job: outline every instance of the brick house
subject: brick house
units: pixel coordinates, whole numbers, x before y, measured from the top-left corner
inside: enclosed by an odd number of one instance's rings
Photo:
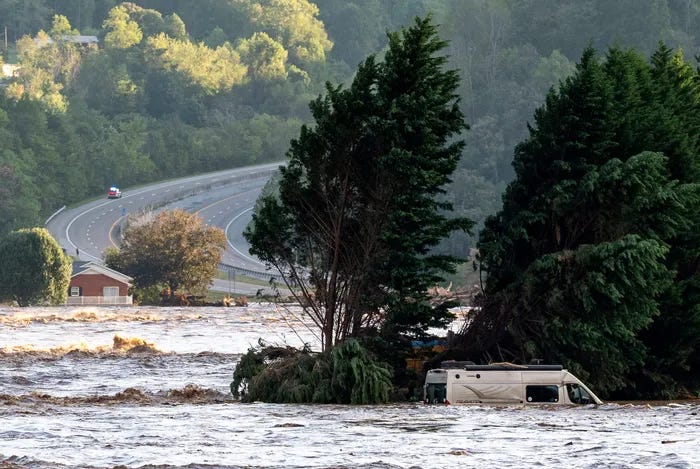
[[[133,305],[133,297],[128,293],[133,278],[94,262],[88,262],[74,261],[69,288],[67,303],[69,305]]]

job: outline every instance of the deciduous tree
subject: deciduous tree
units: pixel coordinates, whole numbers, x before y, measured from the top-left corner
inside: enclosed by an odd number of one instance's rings
[[[73,82],[81,63],[81,56],[77,45],[63,39],[63,35],[72,32],[66,18],[58,15],[54,18],[54,24],[52,30],[53,39],[41,29],[35,37],[25,36],[16,43],[21,67],[18,72],[18,82],[12,85],[21,85],[16,96],[27,96],[42,103],[47,110],[53,113],[65,112],[69,103],[63,93],[64,88],[68,86]]]
[[[137,22],[131,19],[125,6],[121,5],[111,9],[108,16],[103,23],[102,27],[107,31],[104,40],[106,47],[116,49],[126,49],[140,43],[143,38],[143,33]]]
[[[163,211],[153,217],[144,216],[130,219],[124,231],[119,251],[107,253],[105,261],[108,266],[132,276],[137,287],[144,288],[156,285],[168,285],[172,294],[181,289],[194,294],[202,294],[211,283],[217,271],[226,242],[224,232],[219,228],[204,225],[202,219],[181,209],[170,211]]]
[[[286,78],[286,63],[288,54],[282,45],[263,32],[253,34],[251,38],[243,40],[237,48],[243,63],[248,66],[248,74],[251,80],[264,80],[281,79]]]
[[[289,53],[289,61],[303,69],[308,65],[315,62],[324,62],[326,53],[332,48],[332,42],[329,40],[323,24],[317,17],[319,13],[317,6],[307,0],[263,0],[259,1],[237,0],[245,5],[251,22],[255,30],[265,32],[271,37],[285,46]]]
[[[246,74],[246,68],[242,64],[238,53],[227,43],[214,49],[210,48],[203,43],[195,44],[187,40],[179,40],[171,38],[164,34],[159,35],[148,38],[147,43],[148,56],[152,65],[169,71],[175,71],[187,77],[187,81],[200,87],[208,94],[212,94],[229,89],[233,86],[241,83]]]
[[[65,254],[54,238],[43,228],[30,228],[12,232],[0,241],[0,299],[16,301],[19,306],[28,306],[32,304],[63,304],[66,300],[71,274],[71,260]]]

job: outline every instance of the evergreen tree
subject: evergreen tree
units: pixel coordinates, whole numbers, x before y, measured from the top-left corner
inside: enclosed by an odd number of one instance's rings
[[[349,336],[357,336],[370,327],[384,326],[394,332],[422,332],[429,327],[444,324],[451,317],[445,305],[434,308],[427,304],[426,290],[441,278],[443,272],[452,270],[457,260],[449,256],[432,255],[429,250],[454,230],[470,228],[471,224],[467,219],[446,217],[452,206],[441,198],[460,157],[462,142],[453,140],[465,126],[455,93],[459,80],[457,72],[443,69],[447,58],[437,55],[446,44],[437,37],[436,28],[429,19],[417,19],[412,27],[391,35],[384,63],[371,56],[361,64],[350,88],[327,86],[327,93],[310,104],[316,128],[302,127],[300,136],[292,142],[287,166],[282,168],[279,197],[268,195],[259,206],[246,233],[254,253],[281,271],[294,291],[301,291],[307,310],[320,330],[325,350]]]
[[[661,313],[642,335],[642,339],[649,349],[649,359],[642,372],[638,373],[636,391],[646,396],[675,397],[689,389],[700,389],[700,270],[700,203],[696,192],[688,192],[682,200],[687,212],[687,222],[668,237],[668,242],[671,246],[667,261],[668,268],[675,272],[674,281],[661,298]],[[653,95],[655,99],[655,112],[650,112],[647,136],[650,145],[669,156],[669,166],[672,178],[689,184],[700,185],[700,85],[698,73],[685,62],[680,51],[672,51],[662,43],[652,56],[650,73],[653,78]]]
[[[516,147],[514,166],[517,177],[505,192],[503,210],[487,221],[479,242],[482,264],[488,275],[483,308],[466,328],[464,342],[468,354],[526,361],[535,357],[563,363],[585,377],[595,370],[589,379],[602,393],[648,387],[650,379],[668,388],[675,381],[655,363],[658,352],[652,341],[666,341],[665,360],[681,359],[686,370],[695,354],[687,349],[697,343],[697,305],[695,292],[697,252],[688,241],[697,232],[698,180],[692,176],[698,155],[696,126],[697,100],[685,87],[693,82],[687,68],[679,60],[673,80],[659,78],[658,68],[644,63],[636,52],[612,48],[602,65],[591,48],[585,51],[573,77],[549,93],[545,106],[537,110],[529,138]],[[689,117],[676,117],[681,102],[696,109]],[[677,330],[679,323],[691,328],[692,333]],[[681,349],[668,354],[670,344]],[[663,338],[650,332],[664,330]]]

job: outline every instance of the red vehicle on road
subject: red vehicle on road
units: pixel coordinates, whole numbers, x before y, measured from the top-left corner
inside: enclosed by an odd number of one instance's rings
[[[115,186],[111,186],[108,191],[107,199],[112,199],[121,198],[122,194],[119,188]]]

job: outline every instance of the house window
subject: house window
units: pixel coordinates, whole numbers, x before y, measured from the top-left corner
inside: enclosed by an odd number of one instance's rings
[[[106,297],[114,297],[119,296],[119,287],[113,286],[105,286],[107,287],[103,287],[103,296]]]
[[[80,287],[78,286],[72,286],[70,289],[70,295],[71,297],[75,297],[80,296]]]

